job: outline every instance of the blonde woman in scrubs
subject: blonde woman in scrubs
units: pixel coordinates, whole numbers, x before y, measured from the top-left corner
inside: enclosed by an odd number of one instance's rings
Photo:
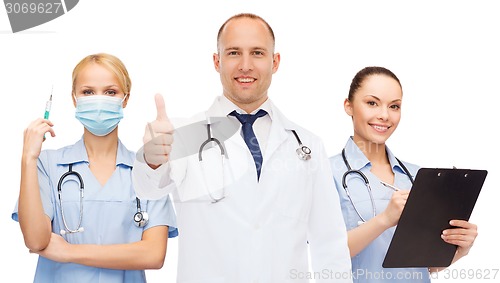
[[[174,211],[168,197],[154,201],[137,200],[132,183],[132,165],[135,159],[135,153],[128,150],[118,137],[118,125],[130,97],[131,83],[126,67],[117,57],[107,54],[94,54],[84,58],[74,67],[72,97],[76,112],[75,116],[83,125],[83,137],[74,144],[55,150],[41,150],[45,133],[55,137],[52,120],[38,118],[25,129],[22,159],[20,193],[12,218],[20,223],[26,246],[30,252],[40,254],[33,282],[100,282],[105,283],[146,282],[144,269],[158,269],[162,267],[166,254],[167,238],[177,236]],[[139,210],[148,213],[149,221],[137,226],[134,217]],[[84,184],[84,198],[80,198],[80,182],[74,173],[62,178],[69,171],[76,172],[80,175]],[[62,195],[59,201],[58,187]]]

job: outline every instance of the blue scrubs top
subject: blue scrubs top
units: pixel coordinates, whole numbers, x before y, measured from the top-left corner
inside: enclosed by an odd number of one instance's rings
[[[149,216],[149,223],[143,228],[136,227],[132,218],[137,211],[136,195],[132,183],[131,169],[136,155],[128,150],[119,140],[116,162],[116,169],[103,187],[90,171],[88,158],[83,139],[72,145],[56,150],[43,150],[38,159],[38,176],[42,202],[45,212],[52,221],[52,231],[58,234],[65,229],[61,215],[61,209],[58,199],[58,183],[61,176],[69,170],[69,165],[72,164],[72,170],[80,174],[84,183],[83,214],[82,225],[84,232],[63,235],[67,242],[74,244],[94,244],[103,245],[129,243],[141,240],[143,231],[154,226],[163,225],[169,226],[169,237],[177,237],[177,228],[175,214],[172,204],[168,196],[156,201],[140,201],[142,211],[146,211]],[[146,282],[145,270],[118,270],[98,268],[71,263],[58,263],[39,256],[34,282],[49,282],[53,283],[64,282],[100,282],[104,283],[125,282]],[[64,216],[69,229],[77,229],[80,215],[80,196],[79,183],[74,175],[69,175],[62,183],[62,203],[64,211]],[[17,204],[12,215],[13,220],[18,221],[18,209]]]
[[[383,268],[382,264],[396,227],[392,227],[384,232],[372,242],[362,251],[351,259],[352,263],[353,282],[430,282],[430,276],[427,268]],[[352,169],[359,170],[365,174],[371,186],[377,214],[381,213],[387,206],[393,193],[391,189],[384,187],[376,176],[370,172],[371,166],[370,162],[350,137],[345,147],[345,155]],[[342,178],[347,169],[341,154],[329,158],[339,196],[344,219],[348,230],[356,228],[361,220],[350,201],[342,184]],[[373,217],[373,209],[367,188],[362,178],[357,174],[349,174],[346,178],[347,187],[356,208],[366,221]],[[402,189],[409,189],[412,185],[410,180],[390,150],[386,148],[390,164],[395,176],[395,186]],[[418,166],[404,162],[413,179],[419,168]]]

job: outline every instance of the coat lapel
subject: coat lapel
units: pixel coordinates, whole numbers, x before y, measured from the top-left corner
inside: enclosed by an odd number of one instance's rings
[[[266,160],[270,160],[278,148],[286,141],[289,136],[287,132],[290,128],[290,123],[276,107],[272,103],[271,105],[273,113],[272,123],[266,150],[265,149],[264,162],[264,168],[265,166]]]

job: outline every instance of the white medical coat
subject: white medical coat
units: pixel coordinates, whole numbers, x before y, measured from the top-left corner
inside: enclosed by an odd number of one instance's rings
[[[285,118],[271,102],[271,115],[272,123],[263,160],[261,175],[258,183],[253,159],[239,131],[224,142],[229,157],[226,161],[224,173],[212,174],[212,169],[220,167],[220,153],[217,147],[204,151],[204,163],[219,160],[208,167],[199,162],[197,154],[170,162],[153,171],[143,162],[135,160],[133,175],[134,186],[140,198],[156,198],[172,192],[176,210],[179,233],[179,249],[177,282],[187,283],[240,282],[308,282],[312,277],[318,282],[351,282],[351,268],[346,229],[330,167],[323,145],[319,138]],[[225,97],[219,97],[205,114],[207,118],[225,116],[234,109],[225,109],[219,101]],[[312,150],[312,158],[307,162],[297,157],[298,142],[292,133],[292,129],[296,131],[302,142]],[[224,191],[216,188],[207,188],[207,178],[224,179]],[[214,196],[226,195],[219,203],[212,203],[208,193],[209,189]],[[308,247],[312,264],[312,271],[308,263]],[[174,140],[173,147],[182,141]]]

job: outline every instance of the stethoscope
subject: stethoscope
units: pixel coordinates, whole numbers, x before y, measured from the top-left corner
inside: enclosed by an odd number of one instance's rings
[[[363,180],[368,191],[372,207],[372,217],[376,217],[376,208],[374,199],[369,181],[365,174],[359,170],[352,169],[346,157],[345,152],[345,147],[342,151],[342,157],[345,164],[348,170],[343,174],[342,181],[342,185],[356,213],[362,221],[357,222],[359,226],[367,221],[361,214],[356,207],[349,192],[348,187],[346,181],[346,177],[350,174],[358,174]],[[409,171],[403,163],[397,158],[396,159],[403,170],[410,180],[413,185],[413,179]]]
[[[82,227],[83,211],[84,185],[83,179],[79,173],[71,169],[73,164],[69,164],[68,172],[64,173],[60,178],[57,187],[59,204],[61,212],[61,216],[64,228],[59,231],[61,235],[83,232],[84,228]],[[72,175],[76,176],[78,180],[79,184],[80,197],[79,206],[80,204],[79,213],[79,220],[78,225],[76,229],[70,229],[67,223],[65,218],[64,211],[62,203],[62,185],[65,178]],[[148,212],[141,210],[140,200],[136,196],[136,202],[137,212],[134,214],[133,219],[135,225],[140,228],[146,226],[149,220]]]
[[[211,136],[211,127],[210,120],[208,120],[206,125],[207,131],[207,138],[200,146],[198,156],[201,163],[203,160],[203,151],[206,145],[211,142],[215,142],[219,148],[221,154],[222,162],[223,181],[224,179],[224,166],[225,162],[224,160],[228,158],[227,151],[222,143],[216,138]],[[306,161],[311,159],[311,150],[308,146],[303,145],[298,135],[295,130],[290,130],[293,134],[298,142],[299,146],[296,150],[296,153],[299,159]],[[222,186],[221,196],[217,197],[213,196],[211,192],[207,189],[209,196],[213,202],[211,203],[216,203],[225,198],[225,186]]]

